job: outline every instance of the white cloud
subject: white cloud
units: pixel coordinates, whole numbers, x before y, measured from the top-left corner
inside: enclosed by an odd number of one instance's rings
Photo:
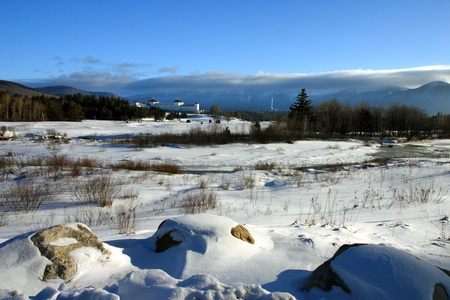
[[[296,74],[277,74],[265,73],[261,71],[255,74],[248,75],[233,73],[226,73],[213,71],[198,75],[174,76],[167,76],[151,78],[136,81],[130,84],[127,88],[146,92],[159,89],[196,90],[200,89],[215,90],[244,89],[275,89],[293,91],[297,91],[303,88],[313,92],[335,91],[339,90],[368,88],[386,85],[395,85],[412,88],[437,80],[450,82],[450,66],[430,66],[408,69],[386,70],[347,70],[330,72],[307,74],[298,73]]]
[[[154,77],[145,79],[138,79],[137,72],[142,67],[148,68],[152,64],[124,63],[116,65],[113,72],[97,72],[93,71],[75,72],[57,77],[40,80],[48,85],[63,84],[83,89],[108,91],[124,95],[137,94],[168,90],[187,91],[199,91],[248,90],[259,89],[278,90],[296,93],[302,88],[306,88],[309,93],[313,93],[351,89],[363,89],[386,85],[396,85],[404,87],[414,88],[432,81],[443,81],[450,82],[450,66],[428,66],[406,69],[376,70],[345,70],[329,72],[306,74],[302,73],[292,74],[276,74],[266,73],[261,71],[255,74],[228,73],[212,71],[201,74],[196,73],[188,75],[175,75]],[[170,73],[170,68],[159,69]]]

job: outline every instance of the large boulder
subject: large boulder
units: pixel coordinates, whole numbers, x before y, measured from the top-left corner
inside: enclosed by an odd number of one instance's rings
[[[60,225],[49,228],[38,232],[31,236],[30,239],[39,250],[41,254],[52,262],[52,264],[48,264],[44,271],[42,279],[46,281],[51,278],[57,276],[62,279],[66,280],[73,276],[77,271],[77,264],[69,255],[70,252],[76,249],[84,247],[92,247],[101,251],[101,253],[105,255],[105,260],[112,253],[105,248],[102,241],[85,226],[81,224],[77,224],[72,226]]]
[[[342,289],[352,299],[422,299],[447,300],[450,293],[450,278],[447,272],[402,251],[388,246],[382,245],[350,244],[341,246],[333,257],[318,267],[310,276],[303,289],[315,296],[326,299],[329,291],[336,288]]]
[[[12,295],[36,295],[44,289],[51,288],[53,292],[57,291],[62,294],[72,292],[72,288],[92,287],[96,289],[116,284],[118,280],[130,272],[139,269],[131,263],[131,258],[123,253],[123,249],[102,242],[83,224],[74,224],[60,225],[36,232],[25,233],[10,239],[0,244],[0,300],[5,290]],[[56,299],[56,297],[43,297],[35,299]],[[95,299],[81,296],[79,299]],[[69,299],[61,295],[57,298]],[[83,295],[87,293],[94,293],[94,291],[86,292],[85,290]],[[64,282],[67,286],[61,289]]]
[[[186,216],[165,220],[159,225],[157,232],[149,240],[153,245],[155,252],[160,253],[180,244],[184,243],[184,248],[190,248],[193,244],[198,246],[196,252],[204,252],[207,239],[212,237],[216,241],[228,231],[229,235],[237,239],[251,244],[255,244],[255,240],[251,234],[244,226],[237,224],[229,219],[221,217],[204,215],[195,215],[191,216]]]

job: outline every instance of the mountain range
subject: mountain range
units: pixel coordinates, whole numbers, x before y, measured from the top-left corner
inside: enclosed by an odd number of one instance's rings
[[[5,92],[9,92],[12,94],[17,94],[30,97],[36,96],[40,96],[42,95],[46,97],[59,97],[58,95],[50,93],[45,92],[41,90],[34,89],[20,84],[8,81],[0,80],[0,91]]]
[[[46,92],[59,95],[62,96],[72,94],[92,95],[101,96],[112,96],[119,97],[113,93],[107,92],[97,92],[87,91],[72,87],[68,86],[60,85],[58,86],[53,86],[41,87],[35,88],[35,89]]]
[[[366,102],[370,105],[378,105],[385,106],[392,103],[396,103],[416,106],[431,115],[442,113],[450,114],[450,84],[442,81],[435,81],[413,89],[394,86],[386,86],[363,90],[345,90],[331,93],[309,94],[313,104],[317,105],[326,100],[336,99],[351,106],[361,102]],[[160,101],[172,101],[179,98],[187,104],[198,102],[201,108],[207,110],[214,104],[218,104],[221,110],[289,110],[290,105],[296,101],[297,94],[279,90],[271,90],[249,90],[212,92],[207,90],[195,91],[170,90],[166,91],[156,91],[152,94],[138,95],[123,97],[131,102],[136,101],[145,102],[150,99],[154,98]],[[90,92],[67,86],[54,86],[35,88],[30,88],[16,83],[0,80],[0,90],[30,96],[36,95],[57,96],[79,93],[86,95],[91,94],[99,96],[107,96],[112,95],[118,97],[112,93],[106,92]]]
[[[442,81],[435,81],[413,89],[394,86],[386,86],[365,90],[345,90],[331,93],[309,94],[307,88],[306,91],[315,105],[327,100],[335,99],[353,106],[360,102],[366,102],[370,105],[379,105],[384,106],[394,103],[413,105],[424,110],[429,114],[433,115],[439,112],[444,113],[450,113],[450,84]],[[235,91],[231,90],[218,92],[200,91],[196,92],[188,91],[172,91],[156,92],[150,95],[139,95],[128,97],[129,100],[145,101],[153,97],[160,101],[166,101],[179,98],[186,103],[192,103],[199,102],[203,109],[208,109],[213,104],[218,104],[221,110],[289,110],[290,105],[296,101],[297,94],[300,90],[296,93],[278,90],[247,90]]]

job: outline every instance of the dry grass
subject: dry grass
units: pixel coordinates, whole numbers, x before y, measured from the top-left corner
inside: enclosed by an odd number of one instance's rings
[[[201,213],[206,211],[210,209],[215,209],[218,203],[218,197],[217,193],[211,190],[203,189],[196,192],[191,192],[187,194],[185,198],[180,201],[179,208],[179,212],[182,214],[192,214]]]
[[[239,178],[239,185],[244,189],[248,189],[252,190],[255,187],[256,183],[256,178],[254,174],[250,173],[244,173],[246,174],[242,174]]]
[[[206,189],[208,186],[208,182],[205,178],[201,178],[200,180],[199,178],[199,187],[202,189]]]
[[[449,191],[441,187],[435,187],[433,183],[427,184],[429,185],[424,184],[410,185],[403,189],[397,188],[392,189],[391,202],[388,207],[389,208],[395,203],[416,203],[418,204],[431,203],[429,202],[438,204],[443,202],[446,195]]]
[[[181,167],[174,163],[167,162],[155,163],[139,160],[134,161],[131,160],[127,161],[122,161],[111,165],[112,170],[117,170],[121,169],[133,171],[153,171],[162,173],[175,174],[180,174],[182,171]]]
[[[41,205],[47,201],[51,200],[53,196],[48,185],[44,185],[35,183],[28,181],[21,181],[17,183],[6,188],[2,194],[2,204],[0,205],[10,211],[18,213],[23,212],[25,213],[37,211]]]
[[[110,175],[102,175],[93,177],[81,183],[77,183],[74,187],[72,191],[72,196],[76,202],[92,203],[100,205],[101,207],[110,206],[112,205],[113,201],[117,196],[120,191],[120,188],[117,183],[115,179]]]
[[[8,213],[4,211],[1,211],[0,214],[0,228],[3,227],[7,226],[8,224]]]
[[[138,190],[137,189],[133,187],[128,187],[123,193],[123,198],[128,199],[138,199],[140,194]]]
[[[129,201],[125,204],[121,204],[114,208],[114,213],[113,224],[112,222],[114,228],[117,229],[119,234],[128,234],[134,232],[137,228],[138,224],[137,211],[141,204],[135,201]]]
[[[152,169],[152,165],[150,162],[146,162],[141,160],[132,161],[134,160],[128,160],[126,161],[121,161],[115,164],[111,165],[111,168],[114,170],[122,169],[126,170],[135,171],[151,171]]]
[[[263,170],[270,171],[276,168],[274,163],[264,162],[258,162],[254,167],[255,170]]]
[[[109,209],[97,207],[97,208],[88,207],[84,206],[76,210],[76,212],[72,215],[65,215],[64,220],[67,223],[82,223],[90,227],[95,226],[109,225],[112,219],[112,215]]]
[[[173,174],[181,174],[182,170],[180,166],[176,164],[167,162],[163,162],[165,163],[156,163],[152,165],[152,167],[153,171],[162,173]]]

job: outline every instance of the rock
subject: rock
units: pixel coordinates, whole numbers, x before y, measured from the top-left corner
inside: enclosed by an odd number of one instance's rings
[[[351,293],[350,289],[343,281],[333,270],[331,266],[331,262],[345,251],[353,247],[357,247],[365,244],[345,244],[339,248],[337,252],[332,257],[317,268],[313,272],[309,278],[303,289],[309,292],[314,286],[321,289],[327,291],[331,290],[332,286],[337,286],[342,288],[346,293]]]
[[[247,229],[228,218],[217,216],[203,214],[201,215],[187,215],[165,220],[159,225],[157,230],[154,235],[147,239],[146,243],[151,250],[157,253],[165,252],[169,249],[174,250],[173,254],[177,253],[182,255],[188,250],[200,253],[205,253],[208,246],[209,245],[216,249],[224,255],[221,251],[231,254],[233,251],[223,250],[229,247],[237,248],[235,247],[243,247],[247,249],[255,243],[255,240]],[[243,240],[248,243],[242,243]]]
[[[182,241],[180,241],[174,240],[171,234],[174,231],[170,231],[159,237],[157,238],[156,243],[156,247],[155,252],[160,253],[165,251],[174,246],[176,246],[182,243]]]
[[[248,230],[243,226],[242,225],[238,225],[232,228],[231,229],[231,235],[238,239],[242,240],[251,244],[254,244],[255,242],[254,238],[252,236]]]
[[[432,299],[435,300],[448,300],[449,298],[447,293],[442,285],[438,284],[436,284],[433,292]]]
[[[41,254],[53,263],[46,266],[42,279],[46,281],[52,277],[57,276],[64,280],[71,278],[77,271],[77,267],[76,263],[69,255],[70,252],[81,247],[92,247],[99,250],[108,257],[111,253],[105,248],[101,240],[85,226],[81,224],[74,226],[59,225],[38,232],[29,237],[30,239],[39,250]],[[58,240],[64,241],[64,239],[69,240],[66,244],[57,245]]]
[[[312,298],[322,296],[324,291],[330,291],[333,286],[339,287],[353,299],[431,299],[435,300],[448,299],[450,288],[450,278],[445,271],[406,252],[386,245],[364,244],[351,244],[340,247],[333,257],[314,270],[302,290],[310,292]]]

